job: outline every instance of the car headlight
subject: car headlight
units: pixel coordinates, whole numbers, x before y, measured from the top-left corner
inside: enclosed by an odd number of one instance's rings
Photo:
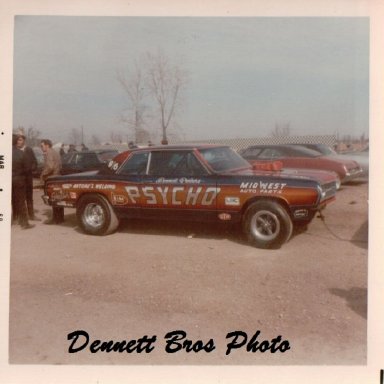
[[[325,192],[320,184],[318,187],[318,191],[320,196],[321,201],[325,196]]]

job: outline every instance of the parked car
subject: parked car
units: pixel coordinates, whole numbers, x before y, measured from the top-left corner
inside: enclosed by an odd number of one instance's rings
[[[339,153],[340,158],[349,159],[356,161],[361,167],[363,172],[359,178],[367,180],[369,177],[369,147],[366,148],[360,151],[348,152],[340,154]]]
[[[318,169],[336,172],[340,179],[341,183],[345,183],[358,177],[362,174],[362,170],[360,166],[356,161],[326,156],[314,150],[297,145],[291,144],[286,145],[261,145],[251,146],[239,152],[243,158],[251,162],[258,161],[265,161],[278,160],[282,162],[284,168],[313,169]]]
[[[357,177],[362,180],[363,179],[368,179],[369,175],[369,147],[367,147],[363,150],[359,151],[353,151],[341,153],[337,153],[334,149],[329,146],[325,144],[298,144],[301,146],[315,150],[319,152],[324,155],[329,156],[343,160],[351,160],[355,161],[359,164],[362,169],[362,173]]]
[[[333,173],[325,172],[315,172],[313,176],[288,173],[267,169],[256,169],[229,147],[213,145],[164,146],[136,149],[122,153],[109,162],[108,167],[98,171],[51,177],[45,183],[43,200],[48,205],[75,208],[79,227],[86,233],[92,235],[108,235],[116,230],[121,218],[144,218],[186,220],[197,220],[203,222],[240,222],[250,243],[260,248],[279,247],[290,238],[294,225],[308,224],[313,218],[316,212],[322,209],[336,197],[336,180]]]
[[[332,148],[328,145],[321,143],[314,144],[310,143],[303,143],[305,144],[299,143],[301,144],[292,144],[308,148],[316,151],[324,155],[329,156],[337,156],[337,152]]]
[[[64,157],[62,160],[62,167],[61,174],[65,175],[75,173],[102,169],[101,168],[106,165],[108,161],[118,154],[118,151],[113,149],[108,149],[106,150],[90,150],[78,152],[73,152],[66,155]]]

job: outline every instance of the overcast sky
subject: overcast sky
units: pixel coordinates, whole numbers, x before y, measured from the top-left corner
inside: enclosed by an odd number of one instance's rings
[[[188,82],[182,97],[183,104],[170,131],[180,131],[185,139],[194,140],[215,138],[252,137],[269,136],[276,124],[289,124],[293,135],[317,134],[368,135],[369,87],[369,18],[233,18],[103,17],[17,16],[15,23],[14,79],[14,126],[34,127],[53,140],[68,142],[70,130],[83,128],[87,142],[94,133],[104,140],[108,139],[110,131],[133,135],[119,119],[127,108],[127,99],[116,77],[117,70],[129,71],[143,54],[162,50],[171,62],[178,63],[188,74]],[[149,116],[156,117],[154,110],[149,112],[147,125],[155,140],[160,133],[159,124]]]

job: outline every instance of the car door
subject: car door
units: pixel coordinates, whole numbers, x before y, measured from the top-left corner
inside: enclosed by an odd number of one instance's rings
[[[112,177],[116,181],[118,186],[112,198],[112,203],[115,209],[119,211],[120,216],[131,217],[141,217],[141,209],[145,201],[142,189],[143,184],[142,177],[147,171],[148,167],[148,163],[150,156],[150,151],[141,151],[136,153],[132,153],[129,157],[120,167],[117,173]]]
[[[168,149],[166,150],[159,149],[151,151],[147,173],[141,176],[142,210],[142,215],[146,217],[159,217],[160,215],[167,218],[173,218],[193,220],[208,220],[215,219],[217,206],[216,205],[217,190],[216,177],[207,170],[196,156],[193,150]]]

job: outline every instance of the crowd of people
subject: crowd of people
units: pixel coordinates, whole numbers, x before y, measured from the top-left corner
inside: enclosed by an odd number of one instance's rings
[[[12,167],[12,224],[19,224],[22,229],[29,229],[35,226],[29,222],[42,220],[36,216],[33,203],[33,174],[37,171],[38,163],[35,154],[32,148],[27,145],[25,135],[22,133],[13,134]],[[44,163],[43,168],[40,174],[40,180],[42,185],[49,176],[60,175],[62,162],[66,157],[72,153],[77,152],[76,145],[70,144],[66,152],[64,143],[61,145],[59,153],[53,149],[51,140],[44,139],[40,141],[40,147],[43,153],[44,159]],[[52,217],[44,222],[46,224],[58,224],[64,221],[64,207],[52,207]],[[134,142],[128,142],[128,149],[138,148]],[[82,143],[80,151],[86,151],[89,149]],[[148,141],[148,146],[155,145],[150,141]]]
[[[29,221],[41,221],[35,214],[33,203],[33,174],[37,167],[37,160],[32,148],[26,145],[26,137],[22,134],[13,134],[12,163],[12,223],[18,223],[22,229],[29,229],[35,227]],[[42,184],[50,176],[59,175],[61,168],[61,156],[52,147],[52,142],[46,138],[40,141],[40,146],[44,156],[44,163],[40,178]],[[53,207],[52,217],[44,222],[46,224],[58,224],[64,221],[64,207]]]

